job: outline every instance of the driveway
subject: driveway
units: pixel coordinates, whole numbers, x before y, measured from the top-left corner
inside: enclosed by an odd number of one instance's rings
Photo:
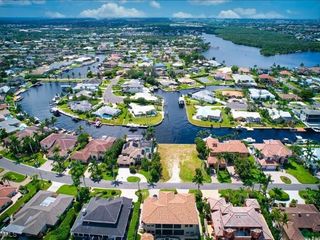
[[[123,102],[123,98],[114,94],[112,90],[112,86],[116,85],[118,82],[120,78],[118,75],[117,77],[113,78],[110,83],[105,90],[103,96],[104,103],[107,104],[111,103],[114,104],[122,103]]]
[[[285,172],[277,171],[264,171],[265,175],[266,174],[272,175],[271,176],[273,183],[280,183],[282,184],[283,182],[280,177],[283,176],[284,176],[290,179],[293,184],[298,184],[300,183],[296,178],[289,174]]]
[[[171,178],[166,182],[175,183],[179,183],[181,182],[180,175],[179,177],[180,172],[179,161],[175,160],[172,165],[171,172]]]
[[[147,181],[147,180],[144,175],[138,173],[134,174],[130,173],[130,172],[129,168],[119,168],[118,173],[116,180],[123,182],[126,182],[128,177],[133,176],[138,177],[140,178],[140,182],[142,183],[146,183]]]
[[[233,183],[242,183],[242,180],[241,182],[240,178],[235,172],[234,166],[227,166],[227,169],[231,177],[232,184]]]

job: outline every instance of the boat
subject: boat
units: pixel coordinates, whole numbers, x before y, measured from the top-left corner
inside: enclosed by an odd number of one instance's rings
[[[21,101],[23,98],[23,97],[19,95],[20,96],[15,96],[14,99],[15,102]]]
[[[292,142],[288,139],[290,138],[283,138],[282,142],[284,143],[288,143],[287,144]]]
[[[60,116],[60,112],[58,108],[54,107],[52,108],[51,108],[50,112],[55,116]]]
[[[34,121],[36,124],[40,122],[40,119],[36,117],[34,117],[34,120],[36,121]]]
[[[138,127],[132,126],[130,126],[129,129],[130,132],[134,132],[138,130]]]
[[[242,140],[248,143],[255,143],[256,141],[256,140],[250,137],[244,139]]]
[[[75,122],[79,122],[80,119],[74,116],[73,115],[72,120]]]
[[[97,120],[95,123],[96,128],[102,127],[100,126],[102,125],[101,121]]]
[[[178,103],[180,107],[183,107],[185,103],[184,97],[182,96],[180,96],[178,100]]]
[[[300,144],[304,144],[307,143],[308,140],[303,138],[301,137],[303,136],[296,135],[296,143]]]

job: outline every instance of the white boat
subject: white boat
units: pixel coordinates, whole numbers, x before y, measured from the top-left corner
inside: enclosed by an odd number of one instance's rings
[[[102,124],[101,121],[97,120],[95,123],[95,125],[98,129],[99,126],[100,128]]]
[[[303,136],[296,135],[296,143],[301,144],[307,143],[308,140],[303,138],[301,137]]]
[[[250,137],[244,139],[242,140],[248,143],[255,143],[256,141],[256,140]]]
[[[184,106],[185,102],[184,97],[182,96],[180,96],[178,100],[179,107],[180,106]]]

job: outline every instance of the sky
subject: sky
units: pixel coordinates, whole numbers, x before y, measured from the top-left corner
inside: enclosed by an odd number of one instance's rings
[[[172,0],[76,0],[0,0],[0,17],[31,17],[54,18],[92,18],[101,19],[106,18],[151,17],[198,18],[254,18],[259,19],[270,18],[274,19],[278,18],[293,19],[320,19],[320,0]]]

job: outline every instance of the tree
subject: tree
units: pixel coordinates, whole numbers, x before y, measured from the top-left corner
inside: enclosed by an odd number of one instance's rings
[[[57,118],[53,116],[52,116],[50,120],[50,123],[53,127],[57,121]]]
[[[271,212],[271,216],[275,222],[277,226],[277,227],[280,231],[281,238],[279,239],[282,239],[282,230],[285,224],[286,225],[287,225],[289,220],[288,217],[287,213],[283,212],[278,208],[273,208]]]
[[[235,65],[234,64],[231,68],[233,74],[234,73],[238,72],[239,67]]]
[[[0,140],[2,140],[8,136],[8,134],[5,129],[0,129]]]
[[[85,168],[84,165],[80,163],[82,162],[76,161],[71,164],[71,168],[70,172],[73,183],[74,186],[78,189],[81,183],[80,179],[82,176],[83,180],[83,184],[84,182],[85,184],[84,177]]]
[[[199,158],[204,160],[204,158],[205,160],[208,154],[208,150],[206,146],[206,144],[200,137],[196,137],[195,139],[196,149],[199,155]]]
[[[89,167],[87,171],[91,173],[90,178],[95,182],[100,182],[102,178],[102,173],[101,169],[100,169],[98,164],[97,161],[92,161],[92,162]]]
[[[200,185],[203,185],[204,179],[202,172],[200,168],[197,168],[195,171],[195,175],[192,180],[193,183],[197,184],[198,190],[200,190]]]
[[[6,181],[9,186],[10,184],[10,179],[9,175],[4,174],[1,178],[1,180],[4,184]]]
[[[9,148],[10,152],[11,152],[15,155],[19,154],[21,150],[20,147],[19,141],[16,135],[11,135],[9,138]],[[20,162],[21,161],[17,158],[16,162]]]
[[[89,134],[87,133],[80,133],[82,134],[78,135],[77,139],[77,143],[79,147],[79,149],[82,149],[88,144],[89,140]]]

